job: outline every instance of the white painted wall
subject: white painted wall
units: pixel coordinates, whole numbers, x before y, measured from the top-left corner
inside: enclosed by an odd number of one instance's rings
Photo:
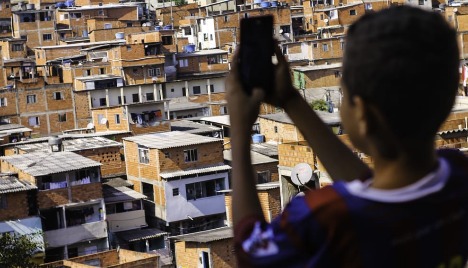
[[[201,94],[208,94],[207,89],[207,84],[214,85],[214,92],[211,93],[216,93],[225,92],[225,77],[217,77],[215,78],[197,80],[193,80],[187,81],[187,83],[189,90],[189,96],[194,95],[193,90],[193,86],[200,86]],[[167,82],[166,85],[166,96],[165,94],[166,99],[176,98],[183,97],[182,89],[187,86],[185,81],[175,81],[173,82]]]
[[[197,177],[178,180],[169,181],[165,183],[166,213],[166,221],[171,222],[187,220],[189,216],[193,218],[221,213],[225,213],[225,206],[224,195],[220,195],[192,200],[187,200],[186,193],[186,189],[185,185],[191,183],[217,179],[224,178],[225,188],[229,190],[228,173],[224,171],[223,173],[213,174]],[[179,196],[172,196],[172,190],[175,188],[179,188]]]
[[[198,42],[201,43],[201,49],[209,49],[216,48],[216,40],[215,29],[214,20],[211,16],[206,18],[200,19],[198,21],[199,28],[198,37]],[[199,48],[199,44],[196,44],[197,48]]]

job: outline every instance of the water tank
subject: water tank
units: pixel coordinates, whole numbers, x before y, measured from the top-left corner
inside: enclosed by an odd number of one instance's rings
[[[83,30],[82,33],[82,37],[88,37],[88,31],[87,30]]]
[[[263,0],[254,0],[254,4],[260,4],[262,1]]]
[[[190,45],[186,45],[184,48],[186,53],[193,53],[195,50],[195,45],[193,44],[188,44]]]
[[[55,5],[56,8],[62,8],[66,7],[65,4],[65,2],[57,2]]]
[[[33,4],[27,4],[26,7],[27,10],[34,10],[35,9],[35,5]]]
[[[66,0],[65,3],[66,8],[67,7],[71,7],[75,6],[75,0]]]
[[[276,0],[274,0],[269,3],[271,3],[271,7],[277,7],[278,5],[278,1]]]
[[[260,134],[254,134],[252,137],[253,143],[260,143],[264,142],[264,135]]]
[[[124,32],[119,32],[115,33],[116,40],[117,39],[124,39]]]
[[[163,27],[163,30],[171,30],[172,29],[172,25],[167,25]]]
[[[260,6],[262,7],[260,8],[266,8],[270,7],[270,2],[263,1],[265,2],[261,2]]]
[[[62,139],[60,137],[56,136],[50,136],[48,140],[48,144],[52,152],[61,151],[62,151]]]
[[[10,90],[13,89],[13,84],[8,84],[10,85],[6,85],[6,89]]]
[[[155,25],[155,30],[158,31],[160,31],[162,27],[158,25],[156,27]]]

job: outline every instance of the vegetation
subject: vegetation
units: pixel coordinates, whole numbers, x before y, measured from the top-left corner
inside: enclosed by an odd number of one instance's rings
[[[319,99],[312,101],[311,104],[310,104],[313,110],[326,111],[328,111],[328,104],[325,100]]]
[[[23,268],[35,268],[40,266],[32,262],[33,257],[38,251],[42,249],[42,244],[36,237],[40,235],[39,233],[27,235],[21,235],[14,233],[4,233],[0,235],[0,267]]]

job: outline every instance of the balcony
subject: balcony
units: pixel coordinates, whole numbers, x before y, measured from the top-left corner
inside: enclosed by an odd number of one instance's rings
[[[61,229],[46,231],[45,230],[44,235],[47,247],[54,248],[81,242],[103,238],[107,237],[107,227],[105,221],[99,221]]]

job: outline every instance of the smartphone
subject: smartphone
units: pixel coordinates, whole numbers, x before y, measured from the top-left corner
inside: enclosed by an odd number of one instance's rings
[[[270,16],[260,16],[241,19],[240,27],[240,47],[239,64],[241,80],[246,91],[250,94],[254,87],[259,87],[266,91],[272,90],[274,72],[272,60],[272,57],[274,53],[273,30],[273,17],[269,15]]]

